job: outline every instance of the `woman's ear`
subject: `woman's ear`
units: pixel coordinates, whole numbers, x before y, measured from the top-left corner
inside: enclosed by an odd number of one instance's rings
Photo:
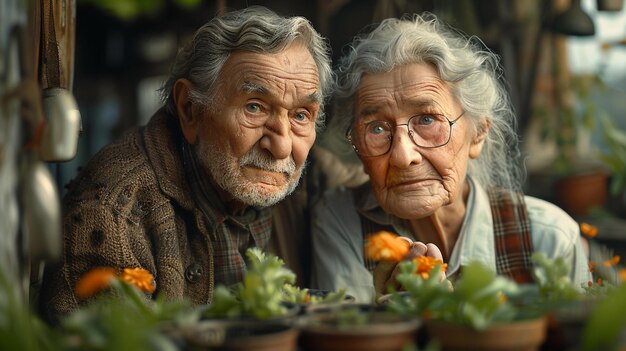
[[[469,149],[469,156],[472,160],[478,158],[481,152],[486,138],[488,134],[489,130],[491,126],[491,120],[487,118],[483,118],[478,127],[477,133],[471,143]]]
[[[193,108],[193,104],[189,98],[189,93],[192,88],[192,84],[189,80],[181,78],[176,81],[173,88],[173,95],[175,102],[177,114],[182,132],[188,144],[192,145],[196,144],[198,137],[198,132],[200,120],[200,116],[195,112],[198,110]]]

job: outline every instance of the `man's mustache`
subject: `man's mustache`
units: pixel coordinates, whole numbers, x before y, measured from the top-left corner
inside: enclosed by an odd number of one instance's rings
[[[296,170],[296,165],[292,156],[290,154],[289,158],[280,160],[274,159],[271,155],[256,148],[255,148],[241,157],[239,163],[240,166],[250,166],[269,171],[285,174],[288,178],[291,177]]]

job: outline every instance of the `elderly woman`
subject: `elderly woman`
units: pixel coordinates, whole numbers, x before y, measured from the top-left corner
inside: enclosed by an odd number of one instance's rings
[[[447,277],[453,277],[462,266],[473,260],[480,260],[500,274],[509,276],[519,282],[531,282],[532,252],[543,252],[549,257],[563,257],[571,266],[571,278],[576,285],[588,282],[591,278],[577,223],[555,205],[521,194],[522,172],[520,168],[514,116],[496,56],[476,42],[445,26],[432,15],[416,16],[412,18],[385,20],[370,33],[356,38],[338,67],[337,112],[333,119],[345,122],[347,136],[369,176],[369,182],[356,189],[337,189],[327,192],[313,211],[313,287],[333,290],[344,288],[361,302],[371,302],[382,290],[392,275],[392,269],[379,269],[364,256],[365,239],[368,234],[382,230],[392,231],[413,241],[412,254],[439,257],[448,264]]]

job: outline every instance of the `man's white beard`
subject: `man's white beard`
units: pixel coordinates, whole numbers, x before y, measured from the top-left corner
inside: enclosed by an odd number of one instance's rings
[[[201,140],[195,148],[197,157],[203,169],[209,172],[217,185],[230,194],[236,200],[248,205],[258,207],[267,207],[276,204],[294,191],[298,185],[307,163],[297,170],[292,156],[283,160],[276,160],[268,153],[261,150],[256,146],[238,160],[228,152],[215,145]],[[247,180],[242,171],[243,166],[249,166],[275,172],[282,172],[288,181],[284,186],[274,191],[269,191],[265,188]]]

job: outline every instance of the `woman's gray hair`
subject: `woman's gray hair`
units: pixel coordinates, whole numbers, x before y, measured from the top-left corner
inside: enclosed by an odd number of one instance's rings
[[[333,75],[330,59],[330,51],[328,43],[316,31],[308,20],[302,17],[283,17],[266,8],[259,6],[252,6],[245,9],[229,12],[214,18],[198,29],[192,40],[179,51],[167,80],[160,90],[162,100],[169,114],[176,115],[176,107],[172,92],[175,82],[182,77],[193,82],[194,89],[190,93],[190,100],[210,109],[212,104],[217,97],[219,75],[230,54],[236,51],[246,51],[258,53],[275,53],[281,51],[293,42],[303,43],[311,54],[316,64],[320,81],[321,107],[316,123],[319,129],[324,123],[324,102],[332,91]]]
[[[488,119],[491,125],[480,156],[475,160],[470,160],[467,173],[484,187],[499,186],[515,190],[521,190],[522,172],[518,159],[520,154],[516,129],[516,121],[503,78],[498,56],[490,51],[475,37],[468,37],[444,24],[431,13],[420,15],[405,16],[401,19],[392,18],[384,20],[370,32],[357,36],[347,48],[347,52],[341,59],[338,66],[333,121],[345,130],[354,123],[354,98],[363,74],[373,72],[389,72],[397,66],[415,63],[428,63],[434,65],[441,79],[446,82],[464,110],[466,118],[470,119],[475,133],[478,133],[484,118]]]

